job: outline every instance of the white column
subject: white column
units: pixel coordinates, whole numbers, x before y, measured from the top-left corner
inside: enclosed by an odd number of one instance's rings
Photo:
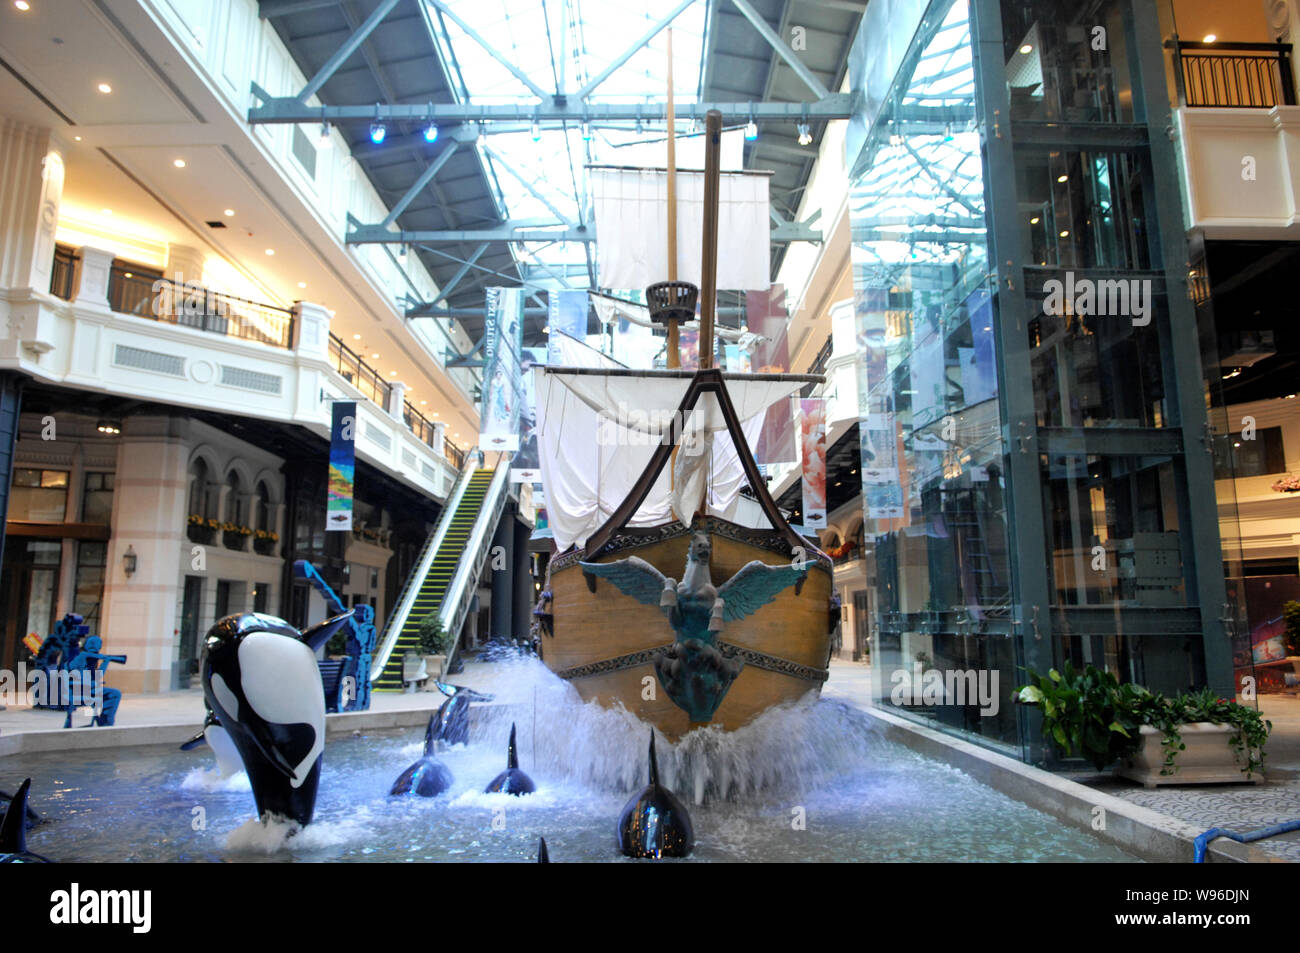
[[[0,182],[5,184],[0,193],[0,288],[33,290],[42,293],[49,291],[59,213],[64,182],[64,148],[49,130],[30,126],[13,120],[0,118]]]
[[[201,250],[185,245],[169,244],[168,255],[164,277],[178,285],[193,284],[202,286],[205,255]]]
[[[1271,36],[1279,42],[1295,44],[1300,35],[1300,4],[1295,0],[1264,0],[1263,5]],[[1296,50],[1292,50],[1291,65],[1293,78],[1300,84],[1300,66],[1297,62]]]
[[[128,693],[168,691],[178,629],[181,577],[188,568],[191,545],[185,537],[188,445],[186,421],[164,417],[132,417],[124,421],[117,459],[111,537],[109,542],[104,595],[103,622],[100,629],[108,653],[128,655],[127,664],[110,666],[108,682]],[[122,558],[130,547],[136,555],[136,572],[127,577]]]
[[[334,313],[320,305],[305,302],[296,302],[292,309],[294,316],[294,330],[292,347],[298,356],[328,360],[329,328]]]
[[[390,385],[390,394],[388,412],[390,416],[404,426],[403,414],[407,385],[400,381],[392,381]]]
[[[435,434],[433,448],[434,452],[440,456],[445,456],[445,434],[446,424],[440,421],[434,421],[433,424]]]
[[[81,258],[80,277],[74,301],[80,305],[108,311],[108,291],[111,268],[115,256],[113,252],[84,245],[80,251]]]

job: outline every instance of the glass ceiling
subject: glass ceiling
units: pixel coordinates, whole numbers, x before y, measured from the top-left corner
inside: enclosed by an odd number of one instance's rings
[[[510,0],[447,0],[447,7],[547,94],[561,88],[571,96],[604,70],[653,25],[676,7],[679,0],[548,0],[526,5]],[[534,131],[529,123],[488,125],[477,146],[505,218],[528,221],[531,228],[584,224],[590,221],[590,195],[585,164],[620,164],[630,145],[664,138],[664,122],[622,123],[546,125]],[[429,5],[427,10],[458,101],[470,104],[536,103],[536,95],[451,18]],[[596,243],[516,242],[511,245],[532,289],[588,288],[596,269]],[[662,31],[592,92],[589,102],[660,104],[667,98],[667,31]],[[678,104],[698,102],[701,85],[707,4],[695,3],[672,21],[674,95]],[[687,123],[678,122],[678,132],[685,132]]]

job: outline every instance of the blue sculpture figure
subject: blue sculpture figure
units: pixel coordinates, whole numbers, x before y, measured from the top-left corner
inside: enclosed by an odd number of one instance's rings
[[[89,628],[80,614],[68,613],[57,622],[54,630],[42,643],[35,657],[33,664],[42,675],[37,696],[33,707],[38,708],[62,710],[66,707],[66,699],[50,689],[52,685],[60,684],[59,672],[67,670],[68,663],[81,651],[81,639],[88,634]]]
[[[348,609],[312,564],[304,559],[294,562],[294,575],[311,583],[324,599],[330,618],[304,631],[303,638],[314,651],[319,650],[345,621],[349,627],[346,645],[347,659],[341,661],[319,661],[328,712],[368,710],[370,701],[370,675],[372,656],[377,640],[373,607],[363,604]],[[330,626],[328,632],[323,632],[323,626]]]
[[[808,569],[792,564],[769,565],[759,560],[750,561],[719,588],[713,586],[710,573],[711,541],[707,532],[695,532],[689,547],[684,575],[680,585],[638,556],[604,563],[581,562],[585,576],[609,578],[620,591],[643,604],[662,607],[675,637],[673,644],[660,650],[654,662],[657,678],[672,701],[687,713],[693,723],[708,723],[745,663],[725,655],[715,642],[727,622],[738,622],[767,604],[789,585],[801,586]]]
[[[90,636],[79,653],[65,664],[68,671],[65,728],[72,727],[73,713],[77,707],[90,706],[96,710],[89,725],[112,726],[122,695],[120,690],[102,685],[96,694],[96,674],[107,670],[108,665],[113,662],[126,663],[127,655],[101,655],[102,641],[99,636]]]
[[[323,754],[325,733],[325,701],[314,653],[297,629],[283,620],[256,612],[219,619],[207,633],[200,668],[205,700],[238,751],[251,784],[259,818],[284,817],[306,826],[313,816]]]

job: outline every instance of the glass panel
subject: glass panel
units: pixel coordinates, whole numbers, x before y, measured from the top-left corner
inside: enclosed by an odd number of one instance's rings
[[[8,519],[23,521],[58,523],[65,521],[67,505],[68,471],[29,469],[15,469],[9,507]]]
[[[91,625],[93,632],[100,618],[100,606],[102,599],[107,560],[107,544],[103,542],[80,541],[77,545],[77,564],[73,611],[83,616],[86,622]]]
[[[85,484],[82,507],[82,522],[103,525],[110,525],[113,501],[114,473],[88,472],[85,476]]]

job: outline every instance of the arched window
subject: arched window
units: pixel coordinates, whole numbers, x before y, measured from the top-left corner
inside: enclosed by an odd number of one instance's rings
[[[259,481],[256,490],[255,506],[256,528],[264,530],[273,530],[271,523],[270,493],[264,481]]]
[[[244,502],[242,498],[242,482],[240,476],[232,469],[227,475],[226,482],[228,489],[226,511],[226,519],[236,525],[244,525]]]
[[[201,457],[194,460],[190,468],[190,480],[189,513],[207,518],[216,516],[215,509],[216,497],[210,485],[210,472],[206,461]]]

